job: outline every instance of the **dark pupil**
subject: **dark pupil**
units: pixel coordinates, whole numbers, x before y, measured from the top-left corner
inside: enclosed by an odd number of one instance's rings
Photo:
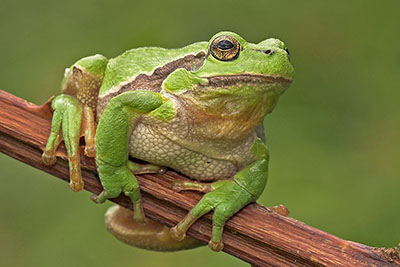
[[[234,45],[228,40],[222,40],[217,43],[217,48],[221,49],[222,50],[228,50],[232,48],[233,48]]]

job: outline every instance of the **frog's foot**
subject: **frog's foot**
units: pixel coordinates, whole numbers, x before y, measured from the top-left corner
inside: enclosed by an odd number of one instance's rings
[[[154,173],[158,174],[162,174],[166,172],[166,167],[158,166],[160,165],[148,164],[143,164],[135,163],[131,161],[128,161],[128,167],[133,173],[134,174],[154,174]]]
[[[233,181],[229,180],[215,182],[211,186],[214,190],[205,194],[195,207],[193,208],[181,222],[170,230],[171,237],[176,240],[181,240],[186,237],[186,232],[195,221],[205,214],[214,209],[213,221],[212,237],[209,243],[210,248],[215,251],[221,251],[223,248],[222,235],[225,222],[240,209],[252,200],[253,197],[244,189]]]
[[[172,251],[195,248],[204,244],[190,237],[186,237],[183,241],[177,241],[170,238],[169,232],[169,228],[153,220],[147,219],[145,224],[138,224],[133,218],[131,211],[120,206],[113,206],[106,211],[105,218],[105,223],[108,230],[110,232],[118,239],[128,244],[133,246],[150,250],[163,251]]]
[[[214,251],[218,252],[222,250],[224,246],[222,242],[223,241],[219,241],[215,242],[212,240],[210,240],[208,244],[209,248],[213,250]]]
[[[137,223],[145,223],[146,221],[145,217],[141,203],[141,199],[140,190],[138,182],[136,178],[132,173],[128,166],[129,164],[124,165],[116,167],[97,159],[97,165],[101,180],[104,190],[100,194],[96,196],[92,196],[91,199],[97,203],[103,203],[108,199],[118,197],[122,192],[131,199],[133,204],[133,208],[134,212],[133,217]]]
[[[176,192],[187,190],[197,191],[205,193],[211,192],[214,188],[213,188],[211,183],[204,183],[192,181],[175,180],[172,184],[172,189]]]
[[[42,155],[42,162],[46,165],[50,165],[48,166],[55,164],[57,159],[55,153],[55,151],[51,151],[45,150]],[[56,143],[59,143],[59,140],[57,140]],[[58,146],[58,145],[59,144],[55,145]]]
[[[270,209],[274,211],[283,216],[288,216],[290,212],[287,207],[281,204],[279,205],[271,207],[267,207]]]
[[[95,129],[94,114],[90,107],[81,104],[77,98],[73,96],[63,94],[58,96],[52,101],[53,115],[51,130],[46,147],[42,155],[42,160],[45,165],[53,165],[56,161],[56,150],[63,139],[67,149],[70,173],[70,186],[73,191],[82,191],[84,184],[81,175],[79,141],[80,136],[85,136],[86,145],[85,150],[85,154],[88,156],[95,157]]]
[[[42,158],[44,164],[50,165],[55,163],[56,159],[56,150],[63,138],[67,149],[70,171],[70,179],[71,177],[70,187],[75,191],[79,191],[83,189],[83,184],[80,173],[79,150],[79,135],[82,113],[82,107],[79,101],[74,97],[67,95],[60,95],[52,100],[52,107],[54,111],[53,116],[51,130]]]
[[[103,203],[109,198],[107,193],[104,189],[99,195],[94,195],[96,194],[91,195],[90,199],[96,203],[97,204],[101,204]]]

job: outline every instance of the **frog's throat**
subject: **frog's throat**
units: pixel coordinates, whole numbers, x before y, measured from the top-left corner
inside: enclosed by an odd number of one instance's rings
[[[220,137],[226,139],[238,139],[245,138],[252,134],[256,126],[262,123],[264,116],[271,112],[275,106],[280,96],[291,84],[291,80],[280,76],[273,76],[246,74],[230,75],[209,77],[208,83],[198,86],[192,90],[180,94],[179,99],[185,103],[183,106],[187,109],[187,113],[192,115],[194,124],[203,129],[202,133],[207,136]]]
[[[218,114],[224,116],[235,115],[233,116],[242,115],[247,119],[250,114],[258,113],[259,117],[263,117],[273,109],[280,95],[282,95],[292,82],[292,79],[277,75],[270,75],[242,73],[231,75],[220,75],[204,78],[206,83],[196,84],[192,90],[185,91],[179,94],[179,98],[183,99],[190,102],[192,106],[209,113]]]

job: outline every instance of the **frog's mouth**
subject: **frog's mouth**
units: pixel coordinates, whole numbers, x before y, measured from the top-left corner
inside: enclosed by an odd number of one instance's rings
[[[208,82],[206,87],[224,88],[241,85],[254,86],[259,87],[264,85],[270,87],[275,85],[284,89],[288,88],[292,82],[292,79],[283,76],[275,75],[252,74],[246,73],[242,73],[240,74],[226,75],[222,75],[207,77]]]
[[[281,75],[273,75],[244,73],[237,73],[239,74],[220,75],[205,77],[200,77],[207,82],[196,84],[193,90],[188,90],[181,94],[181,97],[189,100],[193,102],[197,105],[213,110],[219,109],[221,114],[226,111],[220,111],[220,108],[229,106],[227,113],[240,113],[239,110],[245,110],[250,108],[252,111],[263,110],[267,107],[273,107],[272,102],[275,102],[278,97],[285,92],[292,82],[292,79]],[[230,107],[234,107],[235,111],[230,110]]]

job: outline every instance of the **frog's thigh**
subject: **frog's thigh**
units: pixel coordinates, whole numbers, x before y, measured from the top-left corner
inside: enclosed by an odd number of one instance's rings
[[[105,221],[107,229],[118,239],[130,245],[141,248],[159,251],[173,251],[194,248],[204,244],[190,237],[186,237],[183,241],[176,241],[170,238],[169,232],[169,228],[157,222],[147,219],[146,225],[138,223],[133,219],[132,212],[129,210],[117,205],[108,209],[105,215]]]

